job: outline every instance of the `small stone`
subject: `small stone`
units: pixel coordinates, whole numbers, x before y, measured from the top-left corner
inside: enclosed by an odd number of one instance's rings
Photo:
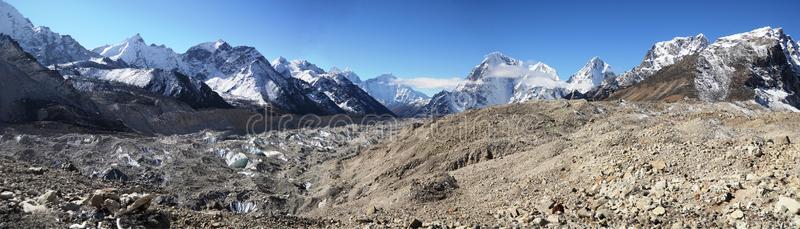
[[[21,203],[22,209],[23,207],[23,212],[29,213],[44,212],[48,211],[47,207],[43,206],[44,205],[40,205],[30,202],[26,201]]]
[[[150,206],[149,205],[151,201],[156,197],[152,194],[148,194],[138,199],[124,210],[119,213],[122,214],[126,214],[132,212],[141,208],[145,209]]]
[[[560,219],[559,215],[551,214],[553,215],[549,215],[546,220],[548,223],[555,224],[560,224]]]
[[[102,178],[106,180],[117,181],[126,181],[130,178],[120,170],[116,168],[106,169],[103,173]]]
[[[44,174],[47,170],[46,168],[40,167],[31,167],[27,169],[28,172],[32,174],[39,175]]]
[[[40,205],[51,204],[57,204],[58,202],[58,197],[56,192],[52,190],[49,190],[37,198],[37,203],[42,204]]]
[[[104,208],[110,212],[117,212],[121,207],[120,203],[112,199],[105,199],[103,203],[103,208]]]
[[[417,219],[413,219],[409,225],[408,227],[411,228],[418,228],[422,227],[423,223],[419,220]]]
[[[792,143],[789,137],[790,136],[782,136],[784,137],[779,137],[775,142],[779,145],[788,145]]]
[[[111,188],[106,188],[108,189],[103,189],[95,190],[95,192],[86,199],[83,204],[88,205],[94,207],[98,209],[102,209],[103,208],[103,204],[106,199],[110,199],[117,200],[119,199],[117,192],[117,189]]]
[[[666,212],[666,210],[661,206],[659,206],[655,208],[652,211],[653,215],[658,216],[664,215]]]
[[[62,210],[67,211],[76,211],[80,210],[80,205],[77,203],[72,202],[68,202],[61,206],[61,208]]]
[[[744,217],[744,213],[740,210],[736,210],[730,214],[730,217],[734,219],[740,219]]]
[[[654,170],[659,171],[664,170],[667,166],[665,161],[663,160],[656,160],[651,162],[650,163],[650,164]]]
[[[789,213],[793,214],[797,214],[800,210],[800,202],[799,202],[794,199],[788,197],[780,196],[778,200],[775,205],[775,211],[780,212],[788,211]]]
[[[511,217],[514,218],[518,217],[520,214],[519,209],[516,207],[511,207],[506,210],[506,214]]]
[[[582,218],[591,218],[593,214],[589,211],[583,208],[582,208],[577,211],[577,215]]]
[[[14,193],[10,191],[5,191],[1,193],[0,194],[0,200],[8,200],[13,198],[14,197]]]
[[[544,219],[540,218],[536,217],[538,218],[534,218],[531,222],[533,225],[537,225],[542,226],[546,225],[547,222]]]
[[[378,210],[377,208],[373,206],[369,206],[368,208],[367,206],[366,213],[368,215],[372,215],[376,214]]]

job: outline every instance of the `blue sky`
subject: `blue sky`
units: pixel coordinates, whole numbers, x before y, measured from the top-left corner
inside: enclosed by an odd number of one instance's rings
[[[110,0],[61,1],[43,0],[7,0],[35,24],[48,26],[57,32],[71,35],[88,48],[116,42],[139,32],[148,43],[165,44],[179,53],[198,43],[223,39],[234,45],[254,46],[269,59],[284,56],[290,59],[307,59],[325,69],[335,66],[351,68],[363,78],[371,78],[383,73],[392,73],[406,79],[425,77],[447,79],[462,78],[490,52],[499,51],[518,59],[542,61],[557,69],[562,79],[566,79],[594,56],[599,56],[620,72],[627,70],[638,64],[649,47],[657,41],[703,33],[712,39],[765,26],[782,27],[791,35],[800,36],[800,0],[728,1],[491,1],[451,0],[350,0],[336,1],[314,0],[261,1],[229,0],[224,1],[202,0],[140,0],[132,1]]]

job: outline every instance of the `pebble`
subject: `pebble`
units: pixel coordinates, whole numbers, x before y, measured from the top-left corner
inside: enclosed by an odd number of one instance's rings
[[[31,167],[26,170],[31,174],[40,175],[47,171],[47,169],[42,167]]]
[[[657,207],[656,208],[652,210],[652,213],[657,216],[665,215],[666,211],[662,206],[659,206]]]
[[[420,220],[416,219],[413,219],[410,223],[408,227],[411,228],[418,228],[422,227],[422,223],[423,224]]]
[[[729,215],[734,219],[740,219],[744,217],[744,213],[740,210],[736,210]]]
[[[37,198],[37,202],[42,205],[49,204],[57,204],[58,202],[58,197],[56,191],[50,190],[49,190]]]
[[[14,193],[10,191],[5,191],[1,193],[0,194],[0,200],[8,200],[13,198],[14,197]]]

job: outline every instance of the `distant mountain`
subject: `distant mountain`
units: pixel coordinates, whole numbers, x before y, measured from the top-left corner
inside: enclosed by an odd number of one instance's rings
[[[523,102],[534,99],[561,99],[567,92],[565,82],[560,81],[555,69],[541,62],[527,63],[512,58],[498,52],[494,52],[487,55],[481,63],[475,67],[462,83],[453,90],[439,93],[433,96],[428,104],[421,109],[422,115],[442,115],[461,112],[468,109],[482,108],[487,106],[519,102]]]
[[[81,61],[64,64],[56,65],[55,69],[58,69],[61,74],[68,78],[94,79],[112,82],[122,83],[144,89],[155,94],[175,98],[180,101],[184,102],[194,108],[232,108],[229,104],[206,84],[178,72],[152,68],[132,68],[123,61],[115,61],[108,58],[100,58],[87,61]]]
[[[336,103],[338,107],[350,114],[359,115],[366,115],[370,114],[383,115],[394,115],[391,111],[350,80],[353,76],[358,77],[352,72],[335,71],[326,72],[315,65],[305,60],[297,60],[289,61],[282,57],[275,59],[272,63],[273,67],[280,73],[302,80],[310,85]]]
[[[115,45],[109,45],[93,49],[98,53],[113,60],[122,60],[137,68],[155,68],[169,71],[174,70],[193,79],[203,82],[214,91],[221,95],[227,102],[242,106],[268,106],[271,110],[281,113],[313,114],[326,115],[346,113],[338,105],[308,84],[298,79],[278,73],[264,56],[259,53],[255,48],[244,46],[232,47],[227,42],[220,40],[213,42],[202,43],[192,47],[183,54],[178,54],[171,49],[162,45],[147,45],[141,36],[138,34]]]
[[[351,79],[355,78],[359,82],[358,85],[378,101],[383,104],[400,117],[407,117],[414,116],[422,106],[424,106],[429,101],[430,97],[423,93],[415,90],[410,87],[398,83],[399,79],[395,76],[390,74],[385,74],[365,81],[361,81],[356,74],[349,74]]]
[[[113,60],[122,60],[134,67],[141,68],[155,68],[167,70],[178,69],[183,69],[183,62],[177,53],[163,45],[154,45],[156,44],[147,45],[139,33],[115,45],[108,45],[95,48],[92,51]]]
[[[576,73],[570,77],[566,84],[568,84],[567,89],[570,91],[575,91],[579,93],[586,93],[591,90],[609,83],[614,80],[615,80],[616,76],[611,66],[598,57],[594,57]]]
[[[800,51],[797,43],[781,29],[766,27],[743,33],[720,38],[710,45],[686,56],[674,64],[665,67],[640,82],[615,92],[609,96],[613,99],[676,101],[685,98],[711,102],[716,101],[728,101],[753,100],[765,106],[777,109],[798,111],[800,107]]]
[[[61,35],[52,31],[47,27],[39,26],[35,26],[12,6],[3,1],[0,1],[0,27],[0,33],[8,35],[15,40],[21,46],[23,50],[32,55],[42,64],[46,66],[48,65],[85,60],[100,56],[90,51],[89,51],[82,46],[70,36],[66,35]]]

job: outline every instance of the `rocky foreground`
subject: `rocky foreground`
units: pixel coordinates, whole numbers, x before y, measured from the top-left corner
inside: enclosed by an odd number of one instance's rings
[[[287,130],[247,136],[216,132],[157,137],[107,132],[93,132],[51,123],[5,127],[0,135],[0,228],[58,227],[85,228],[93,227],[253,227],[276,228],[317,227],[428,227],[439,228],[656,226],[663,227],[797,227],[800,222],[799,172],[800,152],[800,114],[770,111],[754,103],[652,103],[561,101],[541,101],[476,110],[436,119],[422,119],[328,128]]]

